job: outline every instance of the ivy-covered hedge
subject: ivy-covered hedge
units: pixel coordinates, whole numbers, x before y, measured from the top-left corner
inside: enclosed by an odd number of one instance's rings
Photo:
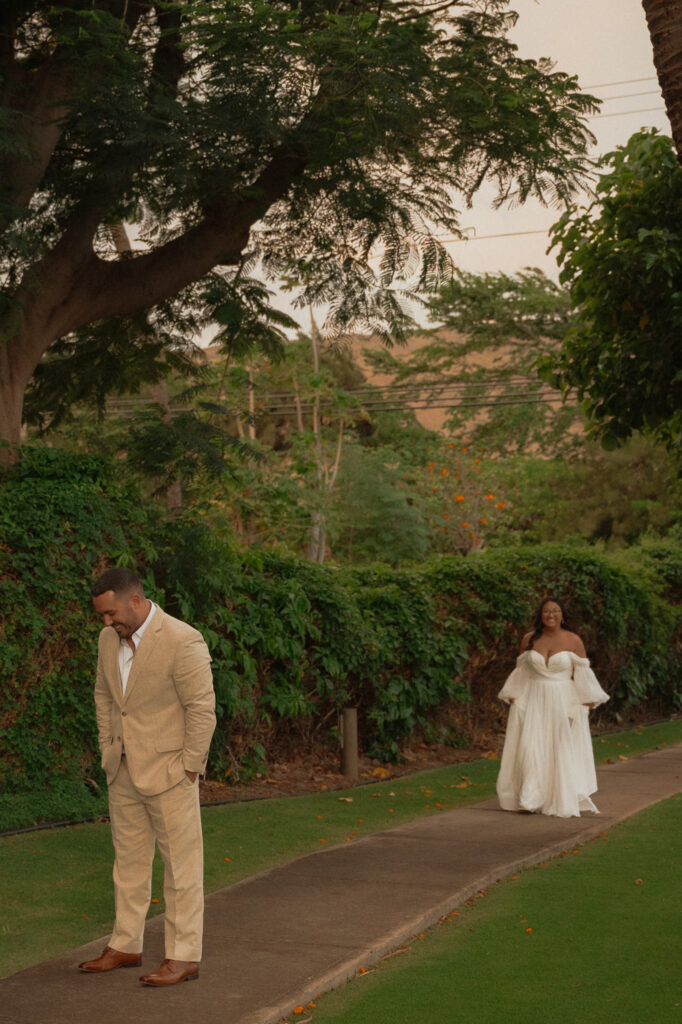
[[[141,572],[149,595],[202,630],[212,651],[219,722],[208,767],[217,777],[259,769],[272,753],[336,741],[337,709],[357,705],[364,750],[391,760],[414,728],[454,743],[466,742],[453,726],[432,727],[444,706],[489,700],[512,665],[520,637],[540,596],[551,593],[567,599],[601,681],[613,696],[609,714],[626,704],[652,703],[662,711],[677,708],[680,698],[679,655],[682,557],[674,545],[651,543],[613,562],[589,548],[525,547],[464,558],[446,558],[410,571],[380,569],[342,570],[257,552],[237,553],[212,536],[197,512],[168,523],[128,484],[118,482],[116,467],[94,459],[30,447],[0,483],[0,663],[2,698],[0,717],[0,829],[16,825],[19,804],[22,818],[79,817],[103,805],[103,780],[98,764],[92,690],[99,624],[91,613],[89,590],[92,579],[109,564],[127,564]]]

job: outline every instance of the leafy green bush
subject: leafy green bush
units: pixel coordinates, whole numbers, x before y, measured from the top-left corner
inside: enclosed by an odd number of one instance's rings
[[[58,816],[67,817],[71,806],[79,805],[77,816],[81,816],[93,800],[92,793],[103,781],[96,752],[96,731],[92,693],[99,627],[90,614],[89,581],[108,563],[127,561],[144,565],[152,549],[141,528],[145,517],[138,496],[128,487],[117,485],[114,467],[91,456],[74,457],[58,451],[26,447],[20,463],[4,474],[0,491],[0,686],[2,701],[0,720],[0,794],[42,793],[49,805],[48,793],[68,792]]]
[[[150,594],[168,610],[200,627],[212,651],[219,721],[209,763],[211,774],[238,778],[263,769],[269,757],[336,739],[338,709],[357,705],[363,749],[371,755],[393,760],[413,729],[462,744],[463,737],[438,720],[444,708],[477,708],[492,700],[516,655],[518,641],[540,596],[555,594],[567,600],[601,682],[613,697],[605,712],[646,702],[663,711],[679,705],[680,685],[676,648],[681,636],[679,603],[682,557],[673,542],[652,542],[618,554],[618,561],[589,549],[553,545],[500,549],[469,557],[443,557],[414,569],[340,569],[254,551],[237,552],[214,535],[195,512],[159,521],[131,486],[120,484],[113,467],[93,458],[27,448],[19,465],[6,472],[0,487],[0,652],[2,703],[0,722],[0,812],[16,823],[16,797],[32,795],[27,818],[82,817],[88,805],[98,814],[102,779],[98,763],[92,690],[99,625],[90,613],[89,582],[108,564],[136,565]]]

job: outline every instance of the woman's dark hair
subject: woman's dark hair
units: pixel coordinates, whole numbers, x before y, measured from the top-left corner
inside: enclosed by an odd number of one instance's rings
[[[567,618],[565,607],[562,601],[552,596],[543,599],[536,610],[533,626],[534,630],[528,641],[527,650],[532,649],[535,641],[540,637],[543,631],[542,613],[544,606],[548,603],[554,603],[559,606],[562,614],[560,625],[561,628],[568,629]]]

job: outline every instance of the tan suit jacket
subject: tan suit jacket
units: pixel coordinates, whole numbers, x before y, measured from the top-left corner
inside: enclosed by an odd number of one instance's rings
[[[200,633],[189,625],[168,615],[157,607],[135,653],[124,697],[119,669],[119,636],[112,627],[105,627],[100,634],[95,698],[100,750],[108,784],[112,782],[119,768],[123,748],[133,785],[145,796],[152,796],[168,790],[183,779],[185,770],[201,773],[205,770],[210,742],[215,728],[215,701],[208,649]]]

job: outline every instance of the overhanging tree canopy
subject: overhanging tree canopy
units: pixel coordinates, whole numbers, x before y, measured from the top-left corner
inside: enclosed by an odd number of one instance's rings
[[[440,4],[400,0],[192,0],[73,0],[59,4],[35,0],[5,0],[0,18],[0,439],[18,444],[24,392],[42,356],[61,338],[77,360],[81,342],[101,394],[118,386],[113,366],[139,360],[140,374],[152,373],[141,336],[167,339],[156,357],[182,345],[210,316],[233,324],[241,309],[240,280],[248,259],[260,258],[269,274],[301,275],[309,299],[332,302],[331,318],[337,326],[389,326],[400,319],[394,284],[409,276],[415,286],[433,288],[447,259],[428,231],[432,223],[458,230],[451,190],[470,198],[486,177],[497,182],[499,203],[535,195],[552,201],[569,199],[584,174],[589,136],[583,121],[596,102],[546,61],[522,60],[505,35],[515,19],[503,0],[463,0]],[[132,254],[115,248],[110,227],[133,223],[145,248]],[[379,252],[381,265],[377,275],[368,260]]]
[[[652,130],[634,134],[626,145],[603,158],[605,171],[597,186],[597,199],[589,208],[568,211],[552,229],[561,269],[560,280],[568,288],[577,315],[558,356],[544,360],[543,376],[557,387],[576,389],[596,424],[596,432],[606,447],[615,447],[635,431],[649,432],[678,451],[682,442],[682,370],[680,360],[680,339],[682,335],[682,173],[672,140]]]

